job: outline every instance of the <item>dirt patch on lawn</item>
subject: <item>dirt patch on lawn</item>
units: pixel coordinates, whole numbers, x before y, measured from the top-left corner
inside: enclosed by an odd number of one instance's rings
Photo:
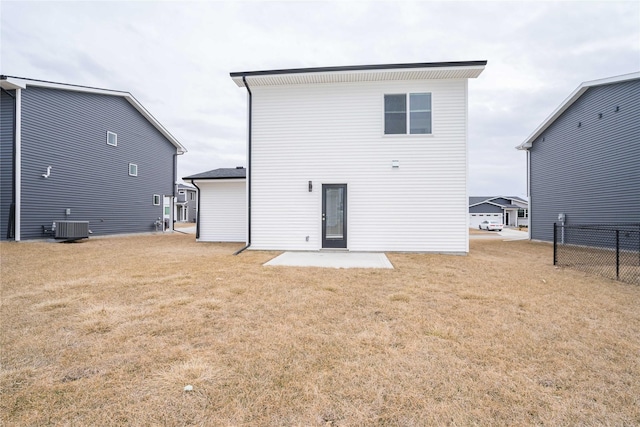
[[[490,232],[486,230],[482,230],[474,228],[469,228],[469,234],[472,235],[477,235],[486,234],[490,233]]]
[[[469,256],[388,253],[395,270],[265,267],[261,266],[279,253],[248,251],[233,257],[232,253],[243,245],[196,243],[193,235],[172,234],[96,239],[73,244],[29,243],[0,243],[2,272],[0,410],[5,425],[443,425],[632,425],[640,423],[640,368],[637,357],[640,352],[640,288],[552,266],[552,246],[525,241],[473,240]]]

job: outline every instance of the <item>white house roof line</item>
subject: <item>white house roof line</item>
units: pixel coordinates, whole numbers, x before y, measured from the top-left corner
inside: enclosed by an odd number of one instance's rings
[[[230,73],[231,78],[240,87],[245,87],[244,79],[248,79],[249,86],[270,86],[296,84],[336,83],[351,82],[403,80],[476,78],[484,70],[487,60],[477,61],[442,62],[391,64],[364,65],[329,67],[302,68],[256,71],[234,72]]]
[[[179,154],[183,154],[187,152],[186,148],[130,93],[125,91],[121,91],[97,88],[93,87],[54,82],[14,76],[1,75],[0,78],[0,86],[7,90],[20,89],[24,89],[29,85],[48,88],[81,92],[113,96],[119,96],[124,98],[141,114],[166,138],[176,147]]]
[[[184,180],[191,180],[214,179],[246,179],[246,175],[247,169],[243,167],[238,167],[234,168],[220,168],[196,174],[181,178]]]
[[[583,82],[552,112],[550,116],[545,119],[524,142],[515,147],[520,150],[526,150],[530,148],[535,140],[561,115],[586,92],[589,88],[599,86],[627,81],[640,79],[640,72],[636,72],[627,74],[601,79]]]

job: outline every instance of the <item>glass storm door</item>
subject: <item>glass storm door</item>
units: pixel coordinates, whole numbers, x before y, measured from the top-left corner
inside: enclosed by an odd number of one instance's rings
[[[347,184],[322,184],[322,248],[347,248],[347,197]]]

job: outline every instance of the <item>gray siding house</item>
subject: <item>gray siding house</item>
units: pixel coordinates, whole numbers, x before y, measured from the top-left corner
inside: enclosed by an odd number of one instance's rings
[[[175,198],[177,156],[187,151],[130,93],[7,76],[1,76],[0,160],[1,164],[0,211],[0,239],[15,241],[48,237],[47,229],[56,221],[88,221],[93,235],[154,231],[154,221],[163,215],[163,197]]]
[[[178,184],[178,192],[175,205],[175,213],[174,217],[176,222],[196,222],[197,216],[197,192],[196,188],[182,184]]]
[[[514,196],[471,196],[469,199],[469,224],[470,228],[477,228],[482,221],[487,220],[495,220],[509,227],[528,226],[528,202],[520,197]]]
[[[640,223],[640,72],[582,83],[518,148],[527,152],[530,219],[530,239],[548,241],[553,241],[553,223],[558,221],[558,214],[565,214],[565,225]]]

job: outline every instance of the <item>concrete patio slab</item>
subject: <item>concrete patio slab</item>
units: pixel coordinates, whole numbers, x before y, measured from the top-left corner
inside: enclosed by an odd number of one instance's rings
[[[344,252],[285,252],[264,264],[266,266],[292,266],[315,267],[338,268],[374,268],[393,269],[393,266],[384,253]]]

